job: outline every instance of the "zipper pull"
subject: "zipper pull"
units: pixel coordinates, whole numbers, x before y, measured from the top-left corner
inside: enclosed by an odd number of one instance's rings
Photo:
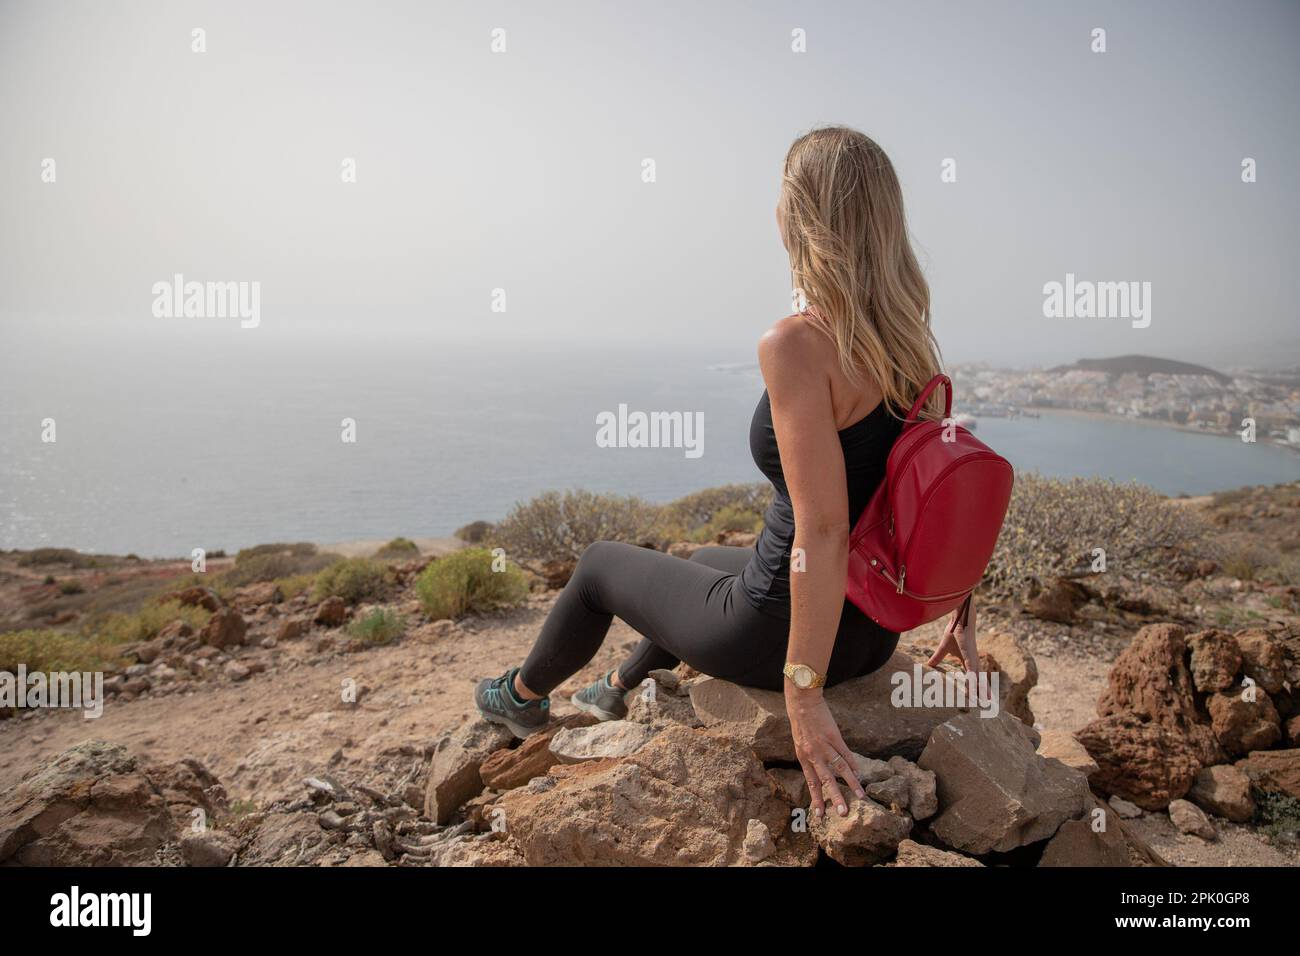
[[[898,581],[896,588],[896,593],[901,594],[903,593],[904,589],[906,570],[905,566],[900,566],[900,571]]]

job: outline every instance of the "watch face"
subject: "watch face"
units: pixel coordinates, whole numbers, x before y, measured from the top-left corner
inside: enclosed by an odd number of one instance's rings
[[[811,686],[813,679],[811,668],[805,665],[797,665],[793,670],[793,679],[796,686],[803,688],[807,688]]]

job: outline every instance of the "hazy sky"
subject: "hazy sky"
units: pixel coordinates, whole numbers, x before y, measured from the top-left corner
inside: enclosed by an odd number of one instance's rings
[[[789,310],[789,275],[773,221],[780,162],[791,139],[812,126],[839,122],[863,129],[889,151],[903,181],[912,229],[933,290],[934,322],[947,358],[1023,364],[1138,351],[1213,364],[1300,362],[1295,255],[1300,224],[1300,5],[1294,2],[602,3],[61,2],[0,0],[0,347],[16,360],[38,339],[197,334],[193,321],[154,318],[152,284],[172,277],[261,282],[261,327],[211,318],[203,334],[241,336],[393,337],[415,329],[436,340],[545,341],[589,347],[732,348],[743,361],[764,328]],[[1151,282],[1151,327],[1134,330],[1126,320],[1043,318],[1043,285],[1069,273],[1091,280]],[[1258,182],[1241,182],[1242,158],[1257,161]],[[491,290],[506,289],[507,312],[491,313]],[[356,159],[357,183],[340,181],[344,157]],[[956,159],[957,183],[940,181],[943,159]],[[806,30],[807,53],[791,52],[793,29]],[[1106,29],[1107,53],[1090,51],[1096,27]],[[505,29],[506,53],[491,52],[492,29]],[[206,53],[191,52],[194,27],[206,30]],[[56,160],[57,182],[41,182],[43,159]],[[657,182],[642,183],[642,159],[656,161]]]

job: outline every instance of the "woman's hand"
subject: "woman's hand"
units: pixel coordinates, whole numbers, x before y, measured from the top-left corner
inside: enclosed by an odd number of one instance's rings
[[[930,667],[935,667],[950,655],[957,658],[967,672],[978,673],[980,669],[976,635],[976,619],[973,598],[970,598],[955,610],[937,649],[927,663]]]
[[[823,816],[825,803],[823,786],[841,816],[847,815],[848,808],[836,779],[837,773],[853,793],[862,799],[865,793],[858,779],[850,750],[845,743],[820,689],[802,690],[787,682],[785,697],[796,752],[810,791],[812,808],[817,817]]]

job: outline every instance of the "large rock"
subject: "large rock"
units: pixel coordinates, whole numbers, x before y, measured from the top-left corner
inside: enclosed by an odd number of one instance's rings
[[[884,666],[871,674],[841,683],[825,691],[825,698],[847,744],[853,751],[872,756],[900,755],[913,760],[922,751],[933,729],[945,720],[962,712],[957,708],[933,706],[895,706],[895,673],[912,682],[914,661],[897,651]],[[762,761],[796,761],[790,726],[782,693],[744,687],[712,677],[692,683],[688,691],[696,715],[704,726],[749,744]],[[937,673],[918,664],[923,673]]]
[[[980,654],[984,658],[987,672],[998,672],[1000,707],[1032,727],[1036,719],[1029,704],[1029,692],[1037,685],[1038,671],[1033,657],[1019,640],[1008,632],[992,631],[979,636]]]
[[[1203,766],[1224,762],[1225,756],[1207,722],[1196,710],[1194,680],[1186,662],[1188,655],[1184,630],[1179,625],[1163,623],[1143,627],[1115,661],[1108,678],[1108,688],[1099,701],[1097,711],[1101,718],[1131,713],[1185,739]]]
[[[200,642],[219,649],[223,649],[244,644],[247,629],[247,625],[243,617],[232,608],[220,608],[207,622],[199,633]]]
[[[1038,864],[1042,867],[1127,867],[1168,866],[1167,862],[1121,820],[1120,815],[1110,806],[1101,803],[1089,794],[1084,815],[1064,823],[1044,848]]]
[[[1226,689],[1234,683],[1241,666],[1241,654],[1236,640],[1228,632],[1212,629],[1194,634],[1187,638],[1187,643],[1191,651],[1190,666],[1194,685],[1197,691],[1208,693]]]
[[[484,783],[480,774],[481,764],[494,752],[508,745],[513,739],[513,734],[505,727],[480,719],[473,719],[444,735],[436,742],[430,767],[424,803],[425,816],[441,824],[447,822],[455,810],[484,789]]]
[[[165,844],[176,839],[178,828],[189,824],[190,800],[187,787],[202,785],[185,766],[176,771],[141,764],[121,745],[92,740],[71,748],[33,770],[0,798],[0,863],[33,866],[126,866],[152,863],[156,852]],[[194,795],[195,805],[209,811],[214,805],[201,792]]]
[[[814,838],[830,858],[845,866],[871,866],[893,856],[900,842],[911,833],[912,819],[908,814],[886,809],[869,797],[857,798],[850,795],[847,814],[843,817],[829,804],[823,817],[812,817],[810,830]]]
[[[1217,831],[1201,809],[1187,800],[1180,799],[1171,801],[1168,810],[1169,817],[1176,829],[1185,834],[1194,835],[1206,840],[1213,841],[1218,839]]]
[[[1252,752],[1245,758],[1236,762],[1235,766],[1247,774],[1253,786],[1265,792],[1278,793],[1300,800],[1300,748],[1285,750],[1261,751]]]
[[[625,757],[634,753],[647,743],[655,734],[654,729],[648,725],[627,720],[601,722],[587,726],[573,726],[560,729],[551,738],[550,749],[560,762],[569,763]]]
[[[551,738],[564,728],[589,726],[597,722],[597,717],[579,712],[554,721],[544,730],[529,736],[515,749],[506,748],[495,751],[480,765],[480,776],[487,787],[498,790],[507,790],[522,786],[535,777],[543,775],[560,760],[550,749]]]
[[[1266,631],[1254,629],[1237,632],[1235,639],[1241,653],[1243,672],[1271,695],[1282,690],[1288,668],[1284,646],[1278,638]]]
[[[1171,800],[1181,798],[1189,790],[1201,764],[1185,738],[1154,722],[1147,722],[1132,714],[1120,714],[1092,721],[1075,735],[1098,765],[1098,770],[1088,777],[1092,786],[1104,793],[1119,796],[1149,810],[1164,809]]]
[[[1008,851],[1052,836],[1063,822],[1081,815],[1088,797],[1088,785],[1085,776],[1059,762],[1041,759],[1016,719],[1004,713],[991,720],[972,713],[955,717],[936,728],[917,765],[937,774],[939,813],[929,823],[931,831],[950,847],[977,855],[993,851]]]
[[[789,805],[777,797],[770,779],[748,745],[703,731],[672,724],[630,757],[553,767],[549,775],[507,793],[498,802],[509,832],[529,865],[732,865],[749,863],[743,848],[754,819],[765,825],[776,844],[776,853],[764,862],[812,864],[816,848],[806,833],[792,832]]]
[[[1256,808],[1251,792],[1250,779],[1244,771],[1232,765],[1221,765],[1202,769],[1198,772],[1193,785],[1187,796],[1189,800],[1206,811],[1239,823],[1247,822],[1254,816]]]
[[[1040,732],[1040,741],[1037,748],[1039,755],[1047,759],[1055,759],[1070,767],[1083,773],[1087,776],[1098,770],[1098,765],[1074,734],[1060,730],[1045,730]]]
[[[888,865],[896,867],[972,867],[983,868],[984,864],[974,858],[950,851],[918,843],[910,839],[904,839],[898,846],[896,859]]]
[[[1236,688],[1210,695],[1205,702],[1210,715],[1214,734],[1225,752],[1232,757],[1240,757],[1253,750],[1266,749],[1281,738],[1280,718],[1267,692],[1256,686],[1253,690],[1254,701],[1245,699],[1245,691]]]

